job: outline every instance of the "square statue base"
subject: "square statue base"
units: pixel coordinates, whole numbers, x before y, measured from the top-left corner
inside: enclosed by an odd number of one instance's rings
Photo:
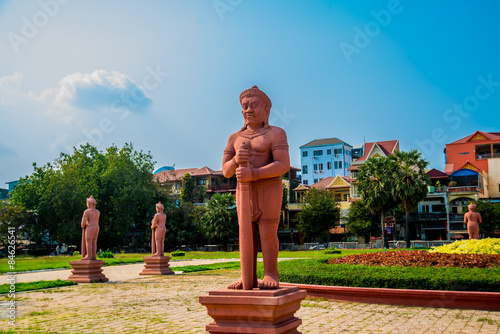
[[[227,289],[210,291],[209,295],[199,296],[199,302],[207,308],[207,312],[215,321],[206,326],[206,330],[211,333],[281,333],[292,334],[300,333],[296,328],[303,322],[293,314],[300,309],[300,302],[306,297],[307,293],[305,290],[300,290],[296,287],[284,287],[284,288],[265,290],[260,290],[256,288],[252,290],[235,290]]]
[[[109,279],[101,272],[103,271],[101,268],[105,262],[101,260],[82,260],[76,261],[69,262],[73,268],[72,273],[67,280],[79,283],[84,283],[107,282]]]
[[[143,258],[145,262],[145,268],[141,271],[139,275],[170,275],[174,273],[170,267],[169,260],[172,258],[168,256],[151,256]]]

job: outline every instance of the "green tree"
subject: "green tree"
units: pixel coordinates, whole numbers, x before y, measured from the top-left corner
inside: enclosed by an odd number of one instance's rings
[[[206,191],[204,187],[195,185],[195,179],[187,172],[182,179],[182,184],[180,198],[181,203],[202,203],[205,195]]]
[[[27,210],[36,211],[36,223],[28,227],[30,234],[41,248],[46,241],[79,245],[81,236],[80,222],[83,212],[86,208],[86,198],[92,195],[96,198],[97,208],[100,212],[100,231],[98,241],[98,248],[108,248],[129,246],[135,238],[149,228],[151,218],[154,214],[155,202],[166,200],[154,179],[153,171],[154,163],[151,154],[135,151],[130,143],[123,147],[111,146],[103,152],[88,144],[75,149],[71,155],[62,153],[54,163],[39,167],[35,165],[33,174],[21,179],[13,194],[13,202]]]
[[[405,213],[405,239],[406,247],[410,249],[410,231],[409,212],[417,206],[419,202],[425,199],[428,191],[427,185],[430,185],[430,179],[425,172],[428,162],[422,158],[421,153],[417,150],[413,150],[408,152],[403,151],[399,151],[388,158],[395,161],[397,167],[394,173],[394,185],[393,189],[395,198],[401,202],[401,208]]]
[[[394,181],[393,177],[397,167],[395,160],[384,157],[372,157],[365,162],[359,169],[359,175],[356,181],[361,200],[367,209],[374,213],[380,214],[380,224],[382,239],[383,237],[384,247],[388,248],[388,242],[386,236],[384,225],[384,218],[385,214],[397,207],[398,203],[394,197]]]
[[[26,229],[24,227],[25,224],[29,224],[30,219],[32,219],[32,214],[24,210],[21,206],[12,204],[7,200],[0,200],[0,245],[7,249],[10,244],[9,241],[9,236],[14,235],[10,240],[15,240],[17,244],[24,237],[23,233]]]
[[[379,226],[379,218],[368,210],[365,206],[361,201],[355,201],[351,206],[349,210],[347,222],[346,227],[347,232],[352,235],[363,236],[366,240],[370,240],[370,236],[379,236],[381,232]]]
[[[330,229],[335,227],[336,221],[338,221],[340,214],[340,209],[333,195],[330,191],[313,188],[305,194],[305,203],[298,215],[299,220],[298,227],[299,231],[307,241],[312,241],[316,238],[327,233]]]
[[[230,193],[226,193],[222,194],[216,194],[207,202],[207,209],[202,218],[205,233],[207,238],[218,243],[222,243],[225,249],[228,242],[238,236],[238,221],[236,207],[235,196]]]
[[[500,231],[500,203],[494,203],[489,200],[481,199],[476,203],[476,211],[480,213],[482,218],[482,223],[478,226],[480,226],[480,233],[488,237],[492,237],[496,231]]]

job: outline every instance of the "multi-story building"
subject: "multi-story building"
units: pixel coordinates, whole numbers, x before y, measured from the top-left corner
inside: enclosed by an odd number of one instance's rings
[[[335,177],[336,175],[347,176],[349,167],[352,162],[351,145],[337,138],[328,138],[326,139],[316,139],[300,147],[301,154],[302,176],[302,184],[307,185],[311,185],[320,181],[328,177]]]
[[[395,151],[399,151],[399,140],[393,140],[387,141],[373,142],[365,143],[363,149],[361,150],[363,154],[361,157],[353,161],[351,165],[348,169],[350,173],[350,178],[355,180],[358,176],[358,171],[359,167],[363,165],[369,158],[375,157],[379,157],[393,155]],[[355,182],[351,182],[351,190],[350,197],[353,199],[358,199],[359,195],[357,190],[357,186]]]
[[[476,200],[479,198],[487,198],[500,199],[500,132],[488,132],[476,131],[475,133],[446,145],[445,152],[446,165],[444,171],[450,175],[450,192],[456,192],[455,196],[450,200],[456,200],[460,202],[461,198],[472,200]]]

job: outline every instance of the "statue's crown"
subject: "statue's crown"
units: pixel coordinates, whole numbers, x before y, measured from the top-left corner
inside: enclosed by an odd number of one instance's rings
[[[256,96],[262,99],[269,108],[271,109],[272,105],[270,98],[262,91],[255,85],[251,87],[251,88],[244,91],[240,94],[240,105],[242,100],[245,97]]]

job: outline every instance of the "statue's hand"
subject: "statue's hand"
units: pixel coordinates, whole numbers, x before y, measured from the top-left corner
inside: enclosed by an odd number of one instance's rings
[[[248,149],[244,143],[242,143],[238,148],[235,157],[235,161],[239,166],[248,162],[250,157],[250,153]]]
[[[251,168],[239,166],[236,170],[236,177],[238,181],[243,182],[247,182],[254,181],[252,169]]]

